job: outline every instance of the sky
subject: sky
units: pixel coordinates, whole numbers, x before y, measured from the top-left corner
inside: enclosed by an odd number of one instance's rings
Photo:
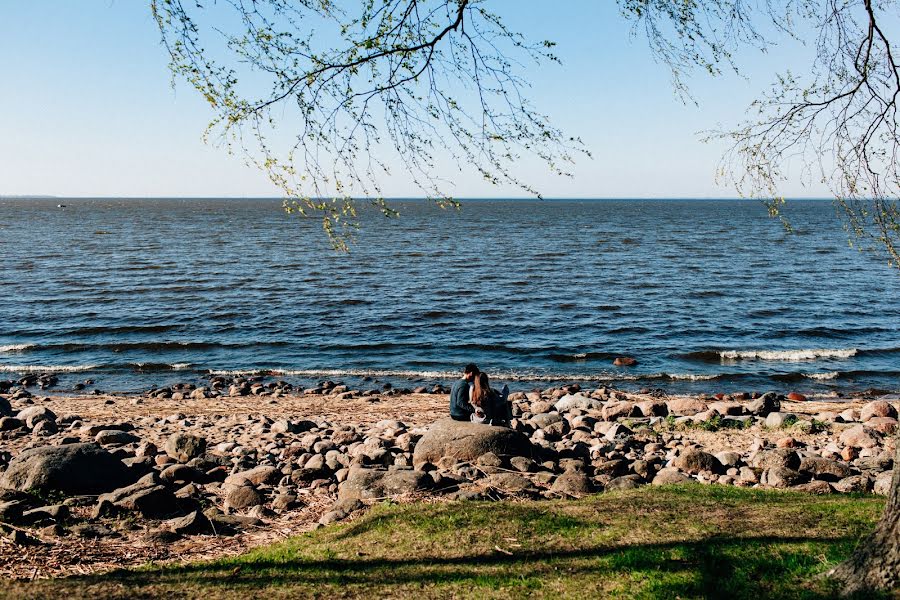
[[[201,136],[212,115],[207,104],[192,89],[172,82],[148,0],[0,0],[0,195],[46,195],[80,197],[268,197],[280,195],[264,174],[216,146],[204,144]],[[806,49],[787,43],[765,54],[751,50],[737,57],[744,76],[707,77],[699,74],[689,81],[697,104],[685,103],[674,94],[666,67],[653,61],[644,39],[634,36],[612,2],[513,0],[497,0],[494,10],[506,18],[507,24],[530,37],[555,40],[563,66],[548,65],[529,71],[533,103],[567,133],[581,137],[594,157],[577,161],[572,180],[528,167],[527,180],[548,197],[735,197],[735,189],[714,178],[725,145],[701,141],[702,131],[739,124],[749,103],[772,83],[775,73],[787,67],[804,68]],[[491,186],[476,173],[438,173],[455,181],[451,193],[459,198],[522,196],[516,189]],[[388,197],[413,197],[422,195],[397,166],[381,186]],[[806,183],[800,173],[789,173],[781,194],[792,197],[827,196],[827,189]]]

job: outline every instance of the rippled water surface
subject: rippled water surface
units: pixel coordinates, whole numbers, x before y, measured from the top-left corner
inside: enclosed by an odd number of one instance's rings
[[[402,218],[368,217],[349,256],[330,251],[317,223],[284,215],[277,200],[84,200],[0,200],[0,371],[61,371],[63,386],[90,376],[105,390],[135,390],[166,382],[196,380],[210,371],[272,370],[299,383],[325,378],[356,382],[366,374],[382,381],[446,381],[469,360],[521,390],[554,381],[612,381],[621,386],[713,391],[776,389],[900,389],[900,275],[880,261],[851,249],[829,201],[790,201],[787,211],[799,233],[790,235],[756,202],[729,200],[465,201],[459,214],[416,201],[397,202]],[[624,353],[640,361],[634,368],[615,368],[611,361]]]

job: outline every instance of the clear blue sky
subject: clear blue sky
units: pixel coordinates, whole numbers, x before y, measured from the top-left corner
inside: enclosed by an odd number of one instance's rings
[[[279,193],[262,174],[200,139],[211,116],[205,103],[183,84],[172,88],[165,58],[146,0],[34,0],[0,3],[0,54],[3,64],[0,87],[0,193],[75,196],[273,196]],[[642,38],[633,36],[612,2],[569,0],[562,2],[497,0],[495,10],[507,16],[508,25],[534,37],[556,40],[563,67],[547,66],[532,73],[535,104],[567,132],[582,137],[595,157],[578,162],[573,181],[538,172],[528,178],[548,197],[734,196],[734,189],[715,184],[715,171],[724,146],[701,143],[698,131],[739,122],[749,102],[770,84],[775,72],[789,66],[803,69],[805,50],[789,44],[765,55],[753,51],[739,57],[747,78],[694,76],[691,87],[700,106],[684,105],[674,94],[665,68],[653,61]],[[508,196],[512,190],[490,186],[473,173],[454,174],[456,197]],[[793,174],[781,193],[791,196],[824,196],[826,189],[803,186],[799,174]],[[402,176],[383,182],[389,196],[420,195]]]

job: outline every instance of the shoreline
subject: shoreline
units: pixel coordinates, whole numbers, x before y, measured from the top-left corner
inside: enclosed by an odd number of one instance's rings
[[[378,499],[444,501],[449,499],[564,498],[642,485],[687,482],[803,490],[810,493],[885,492],[890,480],[899,401],[857,399],[792,401],[776,394],[755,398],[641,395],[611,389],[570,386],[513,394],[515,434],[528,441],[530,457],[497,451],[465,458],[437,455],[421,463],[422,441],[446,425],[448,394],[406,390],[359,391],[335,384],[318,389],[288,390],[260,382],[223,379],[222,394],[211,398],[212,388],[158,390],[152,394],[59,396],[27,393],[0,394],[0,415],[6,400],[12,415],[0,419],[0,469],[9,472],[23,452],[91,442],[133,470],[132,496],[122,492],[103,500],[100,494],[61,494],[51,491],[32,496],[0,491],[0,546],[29,546],[28,559],[9,551],[0,562],[0,573],[7,577],[35,578],[92,572],[153,562],[177,562],[232,554],[356,515]],[[171,448],[173,438],[203,438],[203,450],[181,454]],[[138,501],[151,491],[166,510]],[[456,453],[454,445],[439,452]]]

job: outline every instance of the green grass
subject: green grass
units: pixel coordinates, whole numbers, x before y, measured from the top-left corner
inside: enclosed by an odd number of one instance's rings
[[[819,575],[848,555],[861,537],[870,532],[883,507],[883,499],[867,496],[817,496],[694,484],[661,488],[653,487],[603,494],[577,501],[529,502],[461,502],[430,504],[382,504],[352,523],[329,527],[236,557],[212,562],[114,572],[106,575],[7,585],[6,594],[54,598],[106,597],[248,598],[342,597],[393,598],[465,597],[484,598],[556,597],[587,598],[829,598],[835,591]]]

